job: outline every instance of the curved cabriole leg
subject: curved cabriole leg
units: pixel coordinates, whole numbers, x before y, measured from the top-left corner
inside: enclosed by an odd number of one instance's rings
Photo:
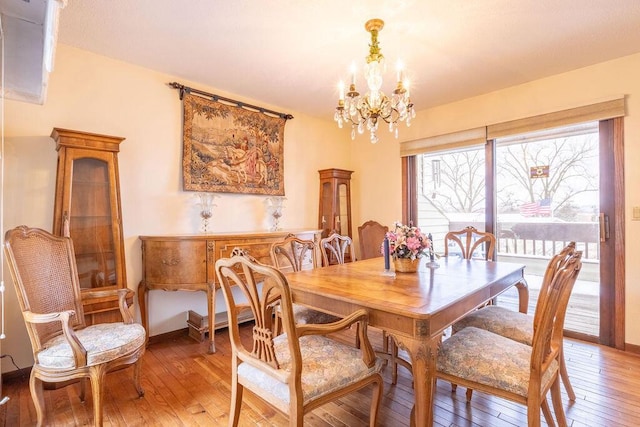
[[[34,369],[32,371],[30,377],[30,382],[29,382],[32,399],[35,407],[37,420],[37,426],[40,427],[44,425],[44,410],[45,406],[43,392],[43,384],[41,380],[36,377]]]
[[[105,377],[106,373],[104,365],[103,364],[94,366],[90,369],[90,376],[93,398],[94,426],[102,426],[103,422],[103,409],[102,407]]]
[[[369,422],[370,427],[375,427],[377,423],[377,419],[379,411],[381,396],[382,396],[383,388],[382,378],[380,376],[380,379],[373,383],[374,388],[372,394],[372,398],[370,412],[370,424]]]
[[[133,375],[134,385],[138,393],[139,397],[143,397],[145,393],[144,389],[142,387],[140,379],[141,377],[141,373],[142,361],[140,357],[135,363],[133,369]]]

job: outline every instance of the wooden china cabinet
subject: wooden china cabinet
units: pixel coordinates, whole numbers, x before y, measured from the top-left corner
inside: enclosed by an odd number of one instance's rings
[[[320,182],[319,218],[318,216],[319,226],[322,230],[322,238],[327,237],[330,233],[334,231],[342,235],[347,235],[352,238],[351,206],[350,187],[350,181],[353,171],[332,168],[334,169],[319,170]]]
[[[117,152],[124,138],[57,128],[53,128],[51,136],[55,141],[58,159],[54,209],[53,233],[57,235],[70,235],[74,246],[80,285],[83,291],[121,288],[125,289],[127,285],[125,265]],[[88,324],[118,321],[122,320],[118,309],[117,298],[113,297],[84,298],[85,317]]]
[[[333,168],[329,169],[319,170],[320,181],[319,210],[318,224],[320,229],[322,229],[322,239],[334,232],[348,236],[353,239],[352,230],[351,202],[350,189],[351,184],[350,182],[353,171]]]

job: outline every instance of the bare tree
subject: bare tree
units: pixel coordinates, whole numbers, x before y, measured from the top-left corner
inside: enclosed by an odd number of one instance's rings
[[[423,178],[428,181],[423,183],[423,193],[430,198],[437,207],[446,212],[483,212],[485,207],[485,175],[484,150],[472,150],[434,156],[424,155],[423,160],[424,169]],[[440,166],[436,167],[434,161]]]
[[[578,137],[568,137],[498,146],[496,153],[498,196],[498,204],[500,212],[517,212],[520,205],[529,202],[535,202],[545,199],[553,200],[552,207],[555,213],[568,217],[574,216],[578,204],[574,202],[579,194],[598,191],[598,135],[583,135]],[[434,155],[422,155],[422,186],[424,196],[430,198],[435,205],[444,212],[463,212],[472,213],[483,212],[485,208],[485,169],[484,148]],[[549,166],[549,177],[532,178],[530,174],[531,167]]]
[[[579,194],[598,191],[597,136],[591,135],[585,137],[569,137],[550,140],[508,145],[497,149],[497,163],[499,167],[497,172],[498,186],[502,190],[498,192],[498,203],[504,210],[513,209],[524,203],[548,199],[553,201],[552,205],[555,212],[568,212],[569,208],[576,209],[574,201]],[[549,166],[548,177],[531,177],[530,173],[531,167]]]

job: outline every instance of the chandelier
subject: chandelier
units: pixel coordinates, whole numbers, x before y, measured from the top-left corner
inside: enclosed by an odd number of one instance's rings
[[[365,28],[371,35],[371,43],[364,70],[364,74],[367,85],[368,91],[363,97],[356,89],[356,80],[355,65],[351,71],[351,82],[348,91],[345,95],[345,87],[343,82],[339,82],[339,100],[335,111],[334,118],[340,128],[345,124],[351,124],[351,138],[355,140],[356,132],[363,134],[366,128],[370,133],[370,140],[372,144],[378,142],[377,130],[381,121],[385,122],[397,139],[398,135],[398,122],[404,121],[408,127],[415,116],[414,108],[410,98],[408,81],[404,80],[404,73],[401,66],[398,67],[397,78],[397,84],[390,98],[381,91],[385,69],[385,61],[378,44],[378,34],[384,25],[384,21],[380,19],[371,19],[365,23]]]

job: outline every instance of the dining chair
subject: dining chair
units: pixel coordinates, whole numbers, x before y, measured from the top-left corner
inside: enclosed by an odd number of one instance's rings
[[[96,291],[85,289],[81,291],[72,241],[69,237],[57,237],[44,230],[20,226],[6,232],[5,238],[5,253],[33,351],[34,364],[31,370],[29,385],[36,412],[38,426],[44,425],[45,407],[43,383],[68,383],[80,380],[80,401],[85,401],[86,380],[90,381],[93,398],[93,411],[94,425],[101,426],[103,422],[103,401],[106,373],[127,366],[133,365],[133,381],[139,397],[145,395],[140,383],[141,358],[145,350],[145,329],[135,322],[126,301],[127,289],[100,290]],[[108,296],[117,296],[123,322],[86,325],[83,307],[83,299]]]
[[[448,232],[445,236],[444,241],[444,256],[450,256],[450,245],[459,250],[460,257],[464,259],[471,259],[479,256],[476,252],[480,251],[480,258],[487,260],[493,260],[494,250],[496,242],[495,236],[491,233],[487,232],[481,232],[472,226],[468,226],[461,230]]]
[[[536,307],[534,318],[532,345],[527,345],[483,329],[470,326],[464,328],[442,342],[438,350],[435,377],[516,402],[527,406],[527,422],[529,427],[540,427],[541,419],[540,415],[541,409],[548,425],[555,426],[547,401],[547,395],[550,391],[557,423],[561,426],[567,426],[560,389],[560,367],[561,363],[564,317],[561,313],[566,305],[582,265],[581,261],[582,251],[573,251],[552,277],[546,277],[545,292],[540,295]]]
[[[273,266],[282,271],[301,271],[307,265],[312,268],[318,268],[317,252],[317,246],[314,241],[301,239],[293,235],[288,235],[285,239],[279,242],[274,242],[270,248],[270,254]],[[340,320],[339,317],[310,308],[303,305],[293,303],[293,309],[294,319],[297,324],[303,324],[314,323],[318,324],[327,323],[331,323]],[[281,326],[282,313],[279,307],[275,307],[275,319],[274,330],[277,335],[281,333]]]
[[[490,305],[475,311],[454,324],[451,332],[455,334],[466,327],[471,326],[489,331],[530,346],[533,342],[534,316],[514,311],[498,305]],[[551,259],[545,271],[540,292],[543,295],[548,292],[548,288],[554,276],[571,258],[575,251],[576,246],[575,242],[571,242]],[[562,342],[561,341],[560,356],[560,374],[562,382],[571,401],[575,401],[576,397],[568,375]],[[568,301],[559,307],[558,314],[563,325],[568,303]],[[468,388],[467,397],[470,401],[472,391]]]
[[[332,233],[328,237],[321,239],[320,246],[323,259],[323,265],[326,266],[333,264],[343,264],[349,261],[355,261],[355,256],[353,255],[352,240],[349,236]]]
[[[295,324],[291,291],[285,275],[276,268],[261,264],[249,256],[236,255],[230,258],[216,260],[215,269],[227,306],[232,354],[231,406],[228,425],[234,427],[238,425],[244,390],[248,391],[289,417],[289,426],[302,426],[304,415],[315,408],[360,389],[373,385],[368,424],[373,427],[376,423],[382,394],[381,359],[377,358],[367,336],[368,313],[361,309],[335,323],[318,325],[314,324]],[[359,333],[361,345],[359,349],[335,340],[329,335],[346,328],[355,323],[359,324]],[[247,341],[240,336],[238,315],[251,310],[255,322],[251,339]],[[271,325],[274,304],[281,304],[283,334],[275,336]],[[236,299],[236,294],[242,294],[242,301]],[[238,288],[240,292],[232,292],[232,287]]]
[[[358,232],[360,252],[359,259],[363,260],[382,256],[381,246],[388,231],[388,226],[384,226],[376,221],[370,220],[358,227]]]

